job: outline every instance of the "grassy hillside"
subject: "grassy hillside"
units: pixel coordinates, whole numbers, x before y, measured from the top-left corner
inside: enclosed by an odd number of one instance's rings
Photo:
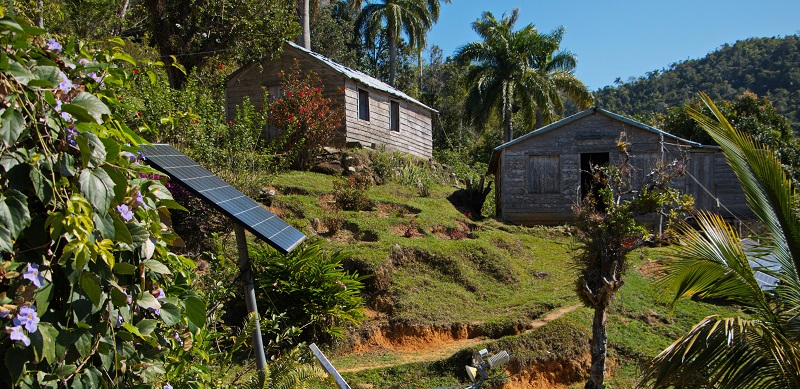
[[[506,225],[493,219],[465,215],[447,199],[457,188],[445,178],[429,183],[426,191],[417,184],[402,185],[396,177],[365,191],[369,204],[362,210],[339,210],[335,199],[343,178],[305,172],[291,172],[272,177],[267,185],[277,192],[271,200],[271,210],[308,234],[325,238],[327,247],[348,252],[347,267],[369,276],[365,295],[369,320],[359,328],[354,328],[328,352],[352,387],[377,388],[436,387],[466,382],[465,367],[473,351],[487,346],[493,352],[504,348],[514,356],[506,378],[512,388],[520,381],[537,380],[579,387],[586,374],[592,312],[580,306],[573,288],[575,273],[569,262],[573,242],[570,228],[529,228]],[[658,267],[654,262],[666,249],[646,249],[632,254],[632,265],[618,299],[612,305],[609,320],[609,346],[613,376],[610,381],[615,387],[632,387],[641,366],[702,317],[715,313],[730,314],[734,308],[683,301],[671,316],[668,307],[658,301],[660,290],[652,283]]]

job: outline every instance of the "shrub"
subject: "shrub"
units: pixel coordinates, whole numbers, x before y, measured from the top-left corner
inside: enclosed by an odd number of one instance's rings
[[[328,253],[322,249],[322,240],[307,243],[285,256],[265,246],[252,250],[253,258],[253,274],[256,284],[259,308],[263,317],[268,317],[273,314],[284,314],[286,319],[285,325],[295,326],[302,329],[302,337],[308,340],[324,340],[329,336],[339,337],[343,335],[342,326],[348,323],[358,323],[363,319],[363,300],[360,293],[363,288],[362,280],[366,277],[343,270],[342,263],[346,256],[341,252]]]
[[[369,209],[371,204],[368,198],[364,193],[371,185],[369,181],[366,177],[355,175],[357,176],[350,176],[344,179],[334,182],[334,197],[337,207],[344,210],[353,210],[357,211]]]
[[[73,40],[62,42],[45,36],[45,32],[6,16],[0,24],[0,43],[5,48],[0,65],[3,86],[0,143],[3,185],[0,196],[0,252],[3,261],[0,276],[0,326],[9,330],[0,334],[1,386],[96,387],[110,381],[118,386],[159,385],[164,373],[175,367],[165,361],[191,348],[191,340],[205,324],[205,301],[192,289],[194,262],[167,249],[175,234],[167,229],[169,209],[178,208],[162,180],[150,178],[155,171],[141,163],[136,145],[145,142],[125,124],[130,113],[111,85],[122,90],[134,76],[123,68],[134,64],[147,67],[122,51],[119,40],[111,40],[102,51]]]
[[[313,159],[332,138],[336,130],[342,125],[343,115],[340,110],[331,109],[333,101],[329,98],[323,96],[323,83],[313,71],[303,74],[299,68],[299,64],[296,60],[294,66],[287,71],[279,74],[283,78],[281,87],[282,96],[267,106],[269,124],[278,130],[280,137],[280,141],[291,162],[292,167],[300,169],[308,168]]]

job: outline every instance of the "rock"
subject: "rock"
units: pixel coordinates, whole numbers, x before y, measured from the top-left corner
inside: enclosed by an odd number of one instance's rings
[[[336,161],[330,161],[326,162],[322,162],[313,166],[311,169],[312,172],[315,172],[330,175],[341,175],[344,170],[342,167],[340,162]]]
[[[322,228],[322,221],[318,218],[312,218],[310,221],[311,227],[314,231],[318,233]]]

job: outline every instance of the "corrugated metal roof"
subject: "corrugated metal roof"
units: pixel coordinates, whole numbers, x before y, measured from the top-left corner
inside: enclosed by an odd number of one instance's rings
[[[540,128],[520,137],[500,145],[494,149],[489,163],[488,173],[493,173],[496,169],[502,150],[508,147],[524,141],[530,138],[563,126],[590,115],[597,114],[601,114],[623,122],[646,131],[652,132],[696,148],[710,148],[719,149],[719,147],[700,144],[700,143],[684,139],[663,131],[659,129],[606,110],[594,107],[585,110],[546,126]]]
[[[356,80],[371,88],[386,92],[390,94],[414,103],[431,111],[438,113],[438,111],[409,96],[403,92],[382,81],[357,70],[348,67],[332,60],[318,53],[306,49],[290,41],[286,41],[290,46],[307,54],[319,60],[338,72],[351,79]]]

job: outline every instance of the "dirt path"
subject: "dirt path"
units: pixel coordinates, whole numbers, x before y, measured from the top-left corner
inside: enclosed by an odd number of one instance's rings
[[[397,350],[385,349],[394,357],[392,361],[383,363],[376,361],[371,363],[370,360],[365,358],[358,366],[339,369],[340,372],[353,372],[371,369],[383,368],[417,362],[428,362],[440,360],[450,357],[455,353],[460,350],[485,343],[489,340],[485,336],[465,339],[452,339],[449,341],[441,341],[425,345],[421,345],[412,351]],[[529,333],[562,316],[579,308],[580,304],[564,307],[549,312],[541,318],[531,322],[531,328],[524,332]]]

